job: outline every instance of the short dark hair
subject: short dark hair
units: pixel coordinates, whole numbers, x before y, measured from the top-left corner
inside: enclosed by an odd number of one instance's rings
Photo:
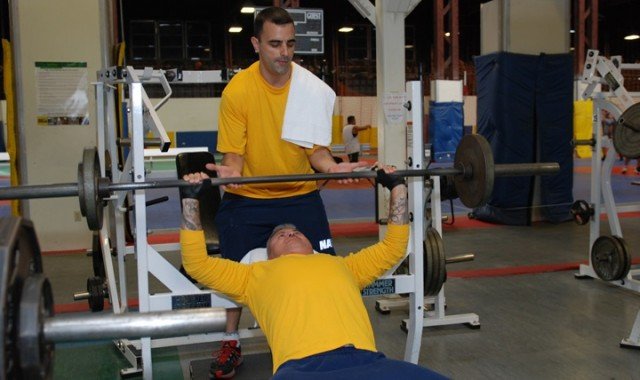
[[[293,224],[289,223],[284,223],[275,227],[267,240],[266,247],[267,251],[267,255],[269,256],[270,250],[270,244],[269,244],[272,238],[280,231],[284,229],[292,229],[298,231],[297,227]]]
[[[290,14],[284,9],[279,7],[268,7],[259,12],[254,21],[254,36],[258,39],[263,29],[264,22],[268,21],[278,25],[294,24],[294,21]]]
[[[355,116],[351,115],[347,117],[347,122],[350,123],[355,123]]]

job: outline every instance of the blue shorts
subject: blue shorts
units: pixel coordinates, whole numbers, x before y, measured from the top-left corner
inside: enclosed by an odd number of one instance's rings
[[[384,354],[350,347],[344,347],[296,360],[290,360],[281,365],[271,380],[318,380],[322,379],[343,380],[361,379],[372,380],[407,379],[413,380],[422,379],[446,379],[446,377],[428,369],[408,362],[386,358]]]
[[[292,197],[269,199],[258,199],[245,197],[225,192],[215,218],[215,222],[219,237],[220,249],[222,257],[239,262],[246,253],[255,248],[266,247],[266,243],[274,228],[278,225],[286,223],[294,224],[309,240],[316,252],[336,254],[332,244],[331,234],[323,202],[318,190],[307,194]]]

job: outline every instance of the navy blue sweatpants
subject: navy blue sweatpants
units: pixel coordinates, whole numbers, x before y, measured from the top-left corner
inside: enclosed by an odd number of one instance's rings
[[[225,193],[215,218],[215,222],[219,236],[221,256],[239,262],[246,253],[255,248],[266,247],[266,243],[273,229],[280,224],[289,223],[294,224],[310,241],[316,252],[335,254],[328,222],[323,202],[318,190],[304,195],[291,197],[270,199],[257,199],[244,197],[229,193]]]
[[[351,380],[355,379],[378,380],[387,380],[392,379],[399,380],[446,379],[446,377],[428,369],[408,362],[386,358],[384,354],[350,347],[344,347],[319,354],[313,355],[303,359],[286,361],[279,368],[271,380]]]

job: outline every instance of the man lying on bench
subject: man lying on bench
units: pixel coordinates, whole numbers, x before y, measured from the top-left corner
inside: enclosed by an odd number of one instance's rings
[[[235,301],[248,306],[262,329],[272,351],[274,379],[401,379],[439,379],[443,377],[435,372],[407,362],[389,359],[376,350],[373,331],[361,295],[361,290],[386,272],[405,256],[409,233],[407,202],[407,189],[403,179],[389,175],[393,170],[390,166],[378,170],[376,182],[391,190],[388,229],[383,240],[346,257],[327,255],[314,255],[310,241],[292,225],[282,225],[275,228],[267,243],[268,260],[247,265],[224,259],[207,256],[200,220],[197,196],[198,186],[180,188],[183,193],[183,218],[180,236],[183,264],[189,274],[202,284],[223,293]],[[192,173],[183,178],[189,182],[198,183],[207,175],[203,173]]]

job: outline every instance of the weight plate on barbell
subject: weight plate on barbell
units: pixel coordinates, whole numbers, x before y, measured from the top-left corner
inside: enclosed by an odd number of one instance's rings
[[[81,214],[86,217],[87,223],[90,230],[96,231],[102,229],[103,217],[103,208],[104,208],[102,196],[100,193],[100,165],[96,148],[86,148],[83,153],[83,160],[78,166],[78,192]]]
[[[18,347],[20,359],[21,374],[23,379],[35,380],[51,378],[54,349],[54,344],[45,340],[42,328],[46,319],[53,316],[53,296],[50,283],[42,273],[31,275],[25,279],[22,291],[19,309],[19,319],[18,330],[19,342]]]
[[[636,132],[640,133],[640,103],[635,103],[626,109],[621,115],[618,120],[618,123],[622,123]]]
[[[461,140],[456,150],[454,163],[454,167],[463,171],[463,173],[454,176],[455,189],[462,203],[469,208],[475,208],[486,204],[493,190],[495,167],[491,147],[484,137],[477,134],[465,135]]]
[[[32,223],[21,218],[14,217],[0,219],[0,303],[2,307],[0,313],[0,336],[3,340],[4,346],[0,352],[0,368],[3,372],[6,379],[21,379],[20,355],[17,345],[19,337],[19,312],[22,289],[24,281],[31,275],[35,273],[42,273],[42,264],[39,246]]]
[[[614,130],[613,139],[615,150],[621,155],[630,159],[640,158],[640,133],[624,125],[618,124]]]
[[[591,264],[596,275],[601,279],[605,281],[613,281],[623,279],[626,275],[625,271],[627,267],[628,255],[626,251],[626,244],[622,243],[616,238],[609,236],[600,236],[594,243],[591,250]]]

